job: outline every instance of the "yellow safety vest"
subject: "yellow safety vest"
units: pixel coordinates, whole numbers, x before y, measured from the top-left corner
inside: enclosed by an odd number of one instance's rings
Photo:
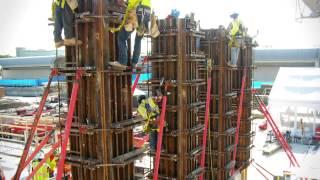
[[[56,5],[61,7],[62,8],[66,7],[65,6],[66,0],[55,0]]]
[[[114,28],[112,28],[109,30],[113,33],[121,30],[121,29],[125,24],[128,17],[130,11],[135,10],[140,4],[147,7],[151,8],[151,0],[129,0],[129,1],[126,11],[125,15],[121,23],[118,27]]]
[[[128,11],[133,9],[137,8],[137,6],[141,4],[141,5],[151,8],[151,0],[129,0],[128,6],[127,9]]]
[[[231,35],[234,36],[238,35],[242,35],[242,29],[241,31],[240,27],[242,24],[240,20],[238,19],[237,19],[233,21],[232,24]]]
[[[48,166],[46,163],[44,164],[40,167],[36,173],[33,178],[33,180],[47,180],[49,179],[49,175]],[[38,159],[36,162],[35,160],[32,164],[32,167],[35,168],[36,168],[39,163]]]
[[[159,130],[159,128],[154,128],[150,125],[152,125],[152,121],[154,121],[157,115],[160,113],[159,108],[156,104],[151,97],[147,99],[142,101],[138,108],[138,112],[143,118],[147,120],[147,121],[144,127],[144,131],[148,133],[149,132],[152,130],[160,131]],[[150,106],[151,110],[151,112],[147,112],[146,105],[147,103]]]
[[[142,0],[141,3],[141,5],[151,8],[151,0]]]
[[[56,158],[53,158],[51,161],[50,157],[47,161],[47,163],[50,169],[53,170],[56,168],[56,163],[57,165],[56,161]]]

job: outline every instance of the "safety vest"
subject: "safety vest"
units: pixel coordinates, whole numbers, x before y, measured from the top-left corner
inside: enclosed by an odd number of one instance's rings
[[[137,6],[141,4],[141,5],[151,8],[151,0],[129,0],[129,1],[128,5],[127,10],[131,10],[137,8]]]
[[[231,35],[234,36],[238,35],[242,35],[242,29],[240,29],[240,27],[242,24],[240,20],[238,19],[237,19],[233,21],[232,24]]]
[[[144,131],[148,133],[149,132],[152,130],[159,131],[159,128],[156,126],[158,125],[152,126],[153,122],[157,116],[160,112],[158,107],[151,97],[145,100],[142,100],[142,101],[138,108],[138,113],[147,121],[144,127]]]
[[[142,0],[141,3],[141,5],[151,8],[151,0]]]
[[[66,7],[65,6],[66,0],[55,0],[56,5],[61,7],[62,8]]]
[[[51,159],[50,157],[47,161],[47,163],[50,169],[53,170],[56,168],[56,163],[57,165],[56,160],[56,158],[54,157]]]
[[[49,179],[49,175],[48,166],[45,162],[38,170],[35,175],[34,174],[33,180],[47,180]],[[39,161],[37,160],[33,162],[32,161],[32,165],[33,169],[36,168],[39,163]]]
[[[136,9],[140,4],[144,6],[149,7],[151,10],[151,0],[129,0],[129,1],[126,11],[125,15],[121,23],[118,27],[110,28],[110,30],[112,33],[120,31],[125,25],[127,21],[127,20],[129,17],[130,11],[134,10],[135,12],[136,10]]]

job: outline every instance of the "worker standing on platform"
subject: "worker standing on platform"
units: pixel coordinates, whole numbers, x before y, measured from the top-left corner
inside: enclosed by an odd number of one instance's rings
[[[118,35],[118,62],[109,62],[110,65],[118,68],[125,69],[127,68],[128,60],[128,50],[127,41],[131,35],[132,32],[136,29],[137,31],[135,39],[134,48],[132,59],[132,68],[134,68],[138,62],[140,56],[141,50],[141,41],[144,35],[144,33],[149,31],[149,23],[151,16],[151,0],[129,0],[129,4],[128,4],[124,21],[120,27]]]
[[[228,30],[230,37],[229,47],[231,47],[231,62],[228,62],[228,65],[232,67],[236,67],[237,65],[238,57],[240,52],[240,48],[241,48],[245,47],[243,45],[244,27],[240,19],[238,18],[239,14],[238,13],[234,13],[229,16],[234,20],[229,24],[227,31]]]
[[[139,105],[138,108],[138,113],[147,121],[144,127],[144,131],[145,133],[149,133],[149,143],[151,152],[156,150],[157,142],[157,138],[159,130],[158,126],[159,122],[159,121],[158,117],[160,113],[158,105],[155,103],[152,97],[146,98],[146,96],[142,95],[141,95],[138,100]]]
[[[78,4],[77,0],[55,0],[55,1],[52,6],[53,16],[54,22],[55,20],[54,27],[54,35],[55,47],[58,48],[64,45],[69,46],[74,46],[77,44],[81,45],[81,41],[75,39],[75,35],[73,27],[74,23],[75,16],[74,15],[75,11],[78,6]],[[65,40],[63,41],[62,36],[61,38],[62,29],[64,29]]]

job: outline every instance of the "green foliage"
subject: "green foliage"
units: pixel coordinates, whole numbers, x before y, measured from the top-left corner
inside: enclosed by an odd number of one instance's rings
[[[11,57],[11,56],[7,54],[8,55],[1,55],[0,53],[0,58],[7,58]]]

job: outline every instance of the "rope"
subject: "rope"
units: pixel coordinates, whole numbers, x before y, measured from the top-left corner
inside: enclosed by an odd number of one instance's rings
[[[213,160],[212,150],[211,146],[212,148],[211,133],[211,124],[210,111],[209,114],[208,129],[208,137],[207,142],[208,140],[208,146],[206,147],[209,147],[209,160],[210,164],[209,162],[209,168],[211,169],[210,173],[211,171],[211,177],[215,176],[214,175]],[[211,100],[211,91],[210,93],[210,102]],[[209,70],[208,68],[208,71],[211,71],[211,69]],[[208,76],[207,78],[212,78]],[[210,74],[212,77],[211,73]]]
[[[150,90],[149,85],[150,87],[149,82],[150,84],[149,68],[149,63],[147,60],[147,73],[148,79],[147,83],[148,93],[148,98],[150,95]],[[152,167],[151,158],[151,151],[149,151],[149,155],[150,159],[149,164],[149,170],[151,173],[151,165]],[[149,40],[147,37],[147,56],[149,59]],[[149,137],[149,144],[150,142],[150,135]]]
[[[60,127],[59,128],[60,136],[62,136],[61,121],[61,88],[60,86],[59,73],[57,77],[58,85],[58,119]],[[56,47],[56,60],[58,57],[58,50]],[[60,142],[60,147],[62,147],[62,139]],[[63,171],[64,175],[65,177],[65,171]]]
[[[110,32],[114,33],[120,31],[123,27],[124,26],[126,21],[128,17],[129,11],[130,10],[126,9],[126,12],[124,17],[121,23],[118,27],[114,28],[110,28]]]
[[[148,96],[150,96],[150,83],[149,68],[149,61],[147,61],[147,69],[148,83],[147,88],[148,86]],[[149,40],[147,37],[147,56],[149,59]]]

